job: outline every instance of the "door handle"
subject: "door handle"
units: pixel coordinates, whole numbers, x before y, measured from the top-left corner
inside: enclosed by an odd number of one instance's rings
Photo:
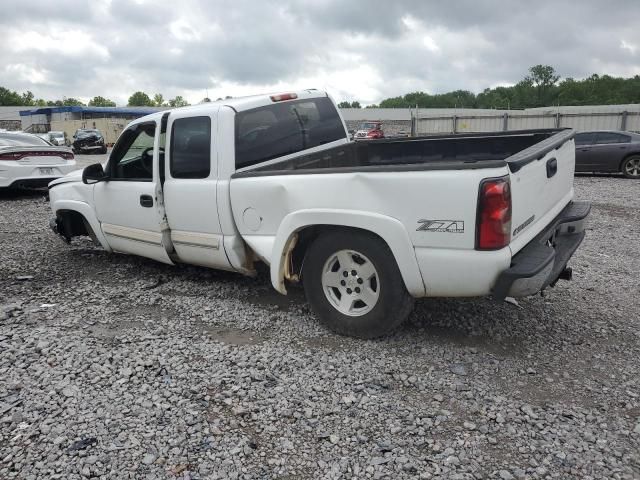
[[[149,195],[141,195],[140,198],[140,205],[143,207],[149,208],[153,206],[153,198]]]
[[[556,158],[552,158],[548,160],[546,164],[547,176],[549,178],[553,177],[557,172],[557,160]]]

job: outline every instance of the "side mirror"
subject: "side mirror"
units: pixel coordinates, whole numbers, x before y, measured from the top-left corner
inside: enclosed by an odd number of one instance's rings
[[[82,182],[85,184],[92,184],[107,180],[108,178],[104,172],[102,164],[98,163],[87,166],[84,169],[82,175]]]

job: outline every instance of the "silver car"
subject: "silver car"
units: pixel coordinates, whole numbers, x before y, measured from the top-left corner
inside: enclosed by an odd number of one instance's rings
[[[49,131],[49,140],[53,145],[62,146],[69,146],[70,144],[65,131]]]
[[[576,153],[576,163],[575,168],[576,172],[619,172],[632,179],[640,179],[640,134],[623,131],[590,131],[577,133],[575,137]]]

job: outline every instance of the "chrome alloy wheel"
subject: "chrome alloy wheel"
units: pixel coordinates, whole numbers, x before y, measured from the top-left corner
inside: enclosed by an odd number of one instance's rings
[[[380,284],[378,272],[372,262],[365,256],[357,251],[349,250],[340,250],[329,257],[325,263],[322,272],[322,287],[328,301],[342,314],[350,316],[361,316],[370,312],[375,306],[378,301],[380,293]]]
[[[630,177],[640,177],[640,158],[633,158],[635,159],[631,159],[624,165],[625,169],[625,173]]]

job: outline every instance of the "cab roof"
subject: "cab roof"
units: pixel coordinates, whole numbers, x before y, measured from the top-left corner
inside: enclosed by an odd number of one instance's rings
[[[159,120],[165,113],[174,111],[200,113],[206,112],[213,109],[217,110],[221,107],[227,107],[231,108],[237,112],[248,110],[275,103],[272,97],[283,95],[295,94],[296,98],[289,100],[279,100],[282,101],[293,101],[297,100],[324,97],[329,95],[324,91],[314,89],[296,90],[292,90],[284,92],[277,92],[248,96],[227,99],[203,103],[195,105],[160,111],[137,119],[131,122],[130,126],[152,120]]]

